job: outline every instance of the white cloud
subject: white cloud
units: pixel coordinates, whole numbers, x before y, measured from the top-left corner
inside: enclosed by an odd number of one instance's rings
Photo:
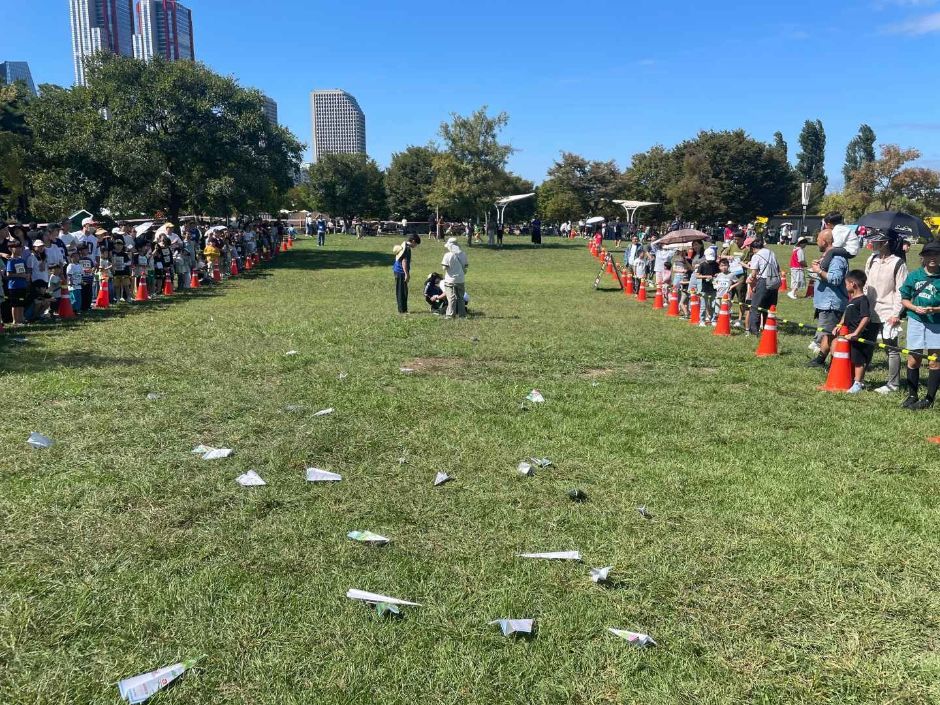
[[[893,34],[900,34],[918,36],[940,32],[940,12],[925,15],[892,25],[886,28],[887,32]]]

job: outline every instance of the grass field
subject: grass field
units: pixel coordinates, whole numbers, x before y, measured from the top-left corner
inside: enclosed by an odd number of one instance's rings
[[[754,338],[721,339],[628,299],[619,291],[591,288],[598,267],[579,240],[532,249],[515,239],[501,252],[472,248],[468,281],[474,317],[450,322],[427,314],[418,285],[441,262],[441,245],[426,242],[415,253],[411,316],[395,315],[390,240],[332,238],[322,251],[306,241],[262,272],[166,305],[157,303],[71,326],[40,327],[25,333],[28,343],[0,342],[4,415],[0,477],[0,704],[118,703],[116,680],[204,653],[200,666],[153,701],[168,705],[338,703],[940,703],[940,570],[937,448],[924,440],[940,433],[937,413],[901,413],[899,399],[815,392],[823,375],[805,367],[807,335],[784,331],[780,357],[757,360]],[[351,587],[423,602],[392,621],[343,596]],[[506,639],[486,622],[503,617],[535,617],[538,631],[532,640]],[[584,563],[524,561],[516,553],[580,549]],[[649,633],[660,646],[641,651],[605,632],[608,626]],[[550,457],[556,465],[528,479],[516,473],[517,462],[530,455]],[[204,463],[189,452],[200,443],[236,449],[230,459]],[[368,548],[344,537],[357,528],[391,537],[386,548]],[[306,465],[342,473],[340,484],[305,484]],[[782,315],[811,322],[809,303],[782,299]],[[33,451],[24,442],[32,430],[58,441],[50,451]],[[589,567],[615,566],[611,586],[590,583]],[[233,478],[256,469],[269,486],[244,489]],[[546,403],[519,409],[532,387],[543,391]],[[879,353],[869,381],[884,381],[884,355]],[[565,496],[574,487],[591,498],[579,505]],[[432,487],[438,469],[457,481]]]

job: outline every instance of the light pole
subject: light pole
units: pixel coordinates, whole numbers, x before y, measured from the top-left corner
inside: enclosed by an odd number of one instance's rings
[[[805,236],[805,224],[807,209],[810,201],[812,182],[803,182],[801,185],[801,192],[802,212],[799,237]]]

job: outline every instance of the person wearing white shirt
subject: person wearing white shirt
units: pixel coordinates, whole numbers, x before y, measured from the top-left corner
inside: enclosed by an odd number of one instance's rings
[[[452,319],[456,316],[462,318],[466,318],[465,291],[465,274],[468,267],[467,255],[459,248],[456,238],[449,238],[446,242],[445,247],[447,251],[442,261],[445,274],[443,281],[445,294],[448,302],[446,318]]]

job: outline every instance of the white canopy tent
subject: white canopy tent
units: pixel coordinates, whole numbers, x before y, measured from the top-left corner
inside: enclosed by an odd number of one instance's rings
[[[658,202],[648,202],[628,200],[614,200],[613,202],[619,205],[625,209],[627,216],[627,222],[631,225],[634,221],[636,211],[641,208],[649,206],[660,205]]]
[[[497,211],[497,225],[501,225],[503,223],[503,219],[506,207],[511,203],[529,198],[535,195],[534,191],[533,193],[523,194],[498,198],[495,204]]]

